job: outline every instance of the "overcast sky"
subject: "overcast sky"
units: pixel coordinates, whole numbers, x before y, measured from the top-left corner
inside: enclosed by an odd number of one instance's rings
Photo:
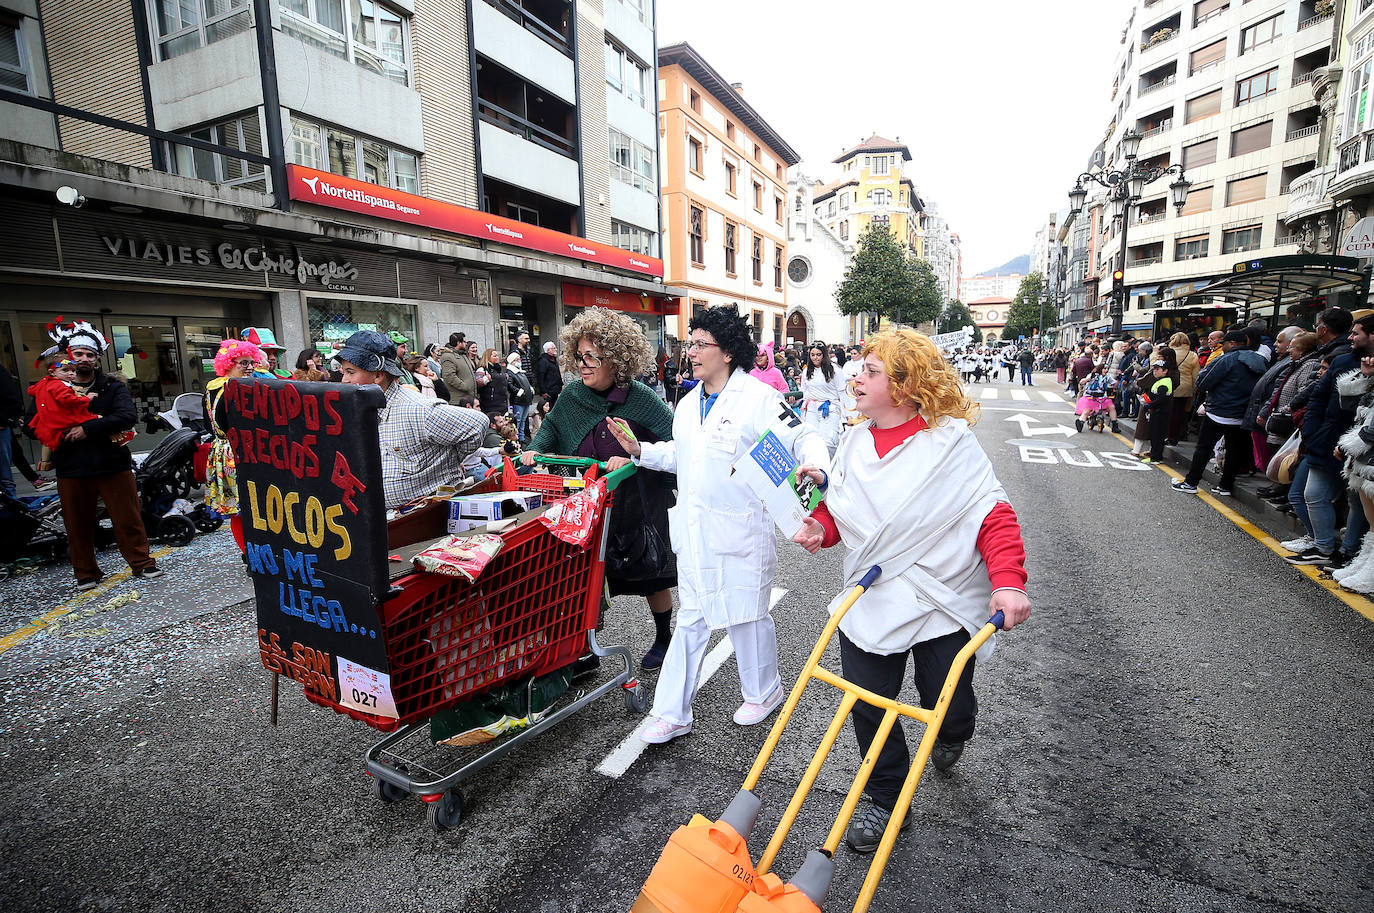
[[[1110,120],[1112,65],[1131,0],[1051,0],[1035,3],[1002,0],[658,0],[660,46],[687,40],[729,82],[742,82],[748,103],[799,153],[809,173],[829,178],[830,160],[871,133],[899,138],[912,149],[915,183],[924,200],[934,201],[962,242],[964,275],[972,275],[1030,251],[1034,234],[1051,212],[1067,206],[1066,194]]]

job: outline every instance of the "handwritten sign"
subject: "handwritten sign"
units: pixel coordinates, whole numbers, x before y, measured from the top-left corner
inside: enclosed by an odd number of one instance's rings
[[[255,587],[261,659],[265,667],[301,682],[308,691],[332,701],[394,718],[396,713],[387,685],[389,671],[379,609],[389,587],[377,412],[386,400],[378,387],[294,382],[271,378],[232,379],[226,391],[227,435],[234,451],[248,567]]]

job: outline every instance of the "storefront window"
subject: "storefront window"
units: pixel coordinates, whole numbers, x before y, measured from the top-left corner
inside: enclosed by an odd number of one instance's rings
[[[307,303],[310,337],[314,346],[327,355],[335,342],[341,342],[353,333],[362,330],[375,330],[386,333],[396,330],[410,340],[410,349],[417,352],[422,346],[417,337],[417,306],[408,304],[352,299],[338,299],[310,298]]]

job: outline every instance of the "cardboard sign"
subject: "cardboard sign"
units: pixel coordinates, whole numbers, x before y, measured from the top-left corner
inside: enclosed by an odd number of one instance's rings
[[[261,658],[265,667],[302,682],[306,689],[329,700],[379,715],[397,715],[389,691],[389,672],[379,607],[389,588],[378,420],[385,399],[379,387],[297,382],[259,377],[231,380],[225,392],[226,432],[236,458],[238,494],[249,569],[255,589]]]
[[[822,495],[818,487],[808,478],[799,477],[796,472],[798,465],[790,452],[773,431],[769,430],[762,435],[751,449],[733,465],[733,470],[764,503],[768,511],[781,531],[790,538],[796,534],[805,519],[821,503]]]

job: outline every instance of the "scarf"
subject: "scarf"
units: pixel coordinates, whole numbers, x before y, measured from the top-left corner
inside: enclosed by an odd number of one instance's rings
[[[592,430],[611,414],[636,423],[652,432],[658,440],[671,440],[673,415],[651,389],[637,381],[630,381],[624,403],[616,403],[617,390],[613,388],[608,395],[598,394],[579,381],[563,388],[551,412],[531,443],[531,449],[543,453],[573,453]]]

